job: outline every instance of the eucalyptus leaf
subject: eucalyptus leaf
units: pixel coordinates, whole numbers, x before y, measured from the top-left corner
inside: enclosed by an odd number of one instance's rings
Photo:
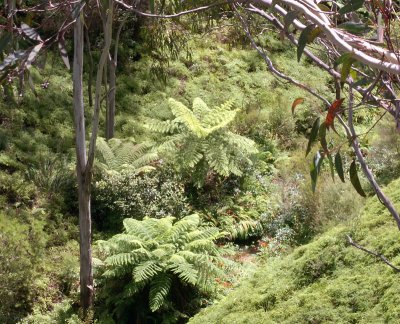
[[[366,195],[362,187],[358,176],[356,164],[355,160],[351,163],[349,171],[350,175],[350,180],[353,186],[356,190],[362,197],[366,197]]]
[[[312,127],[312,128],[306,151],[306,156],[308,155],[311,150],[313,143],[316,141],[318,134],[320,126],[320,117],[318,117],[315,121]]]
[[[346,4],[341,8],[340,8],[338,12],[342,15],[355,11],[359,9],[364,5],[365,1],[366,0],[348,0]]]
[[[334,162],[336,171],[337,171],[339,177],[343,183],[345,182],[344,173],[343,167],[342,158],[340,154],[340,152],[337,152],[335,156]]]
[[[35,29],[31,28],[31,27],[24,23],[21,23],[21,29],[24,34],[29,38],[36,41],[42,42],[42,40],[40,36]]]

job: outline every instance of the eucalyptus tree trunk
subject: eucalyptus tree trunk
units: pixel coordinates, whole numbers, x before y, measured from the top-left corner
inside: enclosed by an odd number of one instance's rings
[[[83,23],[81,17],[77,17],[74,27],[74,49],[73,72],[73,93],[74,115],[74,123],[76,139],[76,167],[78,186],[79,208],[80,253],[80,283],[81,305],[85,311],[92,305],[93,297],[93,278],[92,267],[91,244],[91,223],[90,200],[90,179],[88,179],[86,144],[85,125],[83,91],[83,50],[84,46],[83,27]]]
[[[114,51],[113,56],[110,55],[108,62],[109,89],[107,100],[107,105],[106,128],[106,140],[110,139],[114,137],[115,125],[115,117],[116,109],[115,104],[116,86],[116,73],[118,58],[118,49],[120,36],[123,27],[126,21],[128,16],[126,15],[123,20],[120,24],[116,35],[114,47]]]
[[[109,90],[107,100],[107,104],[106,127],[106,140],[110,139],[114,137],[115,121],[115,103],[116,81],[116,63],[114,59],[110,58],[108,63],[109,81]]]
[[[90,141],[88,154],[86,150],[86,137],[83,94],[83,61],[84,39],[84,26],[82,12],[76,20],[74,27],[74,52],[73,75],[74,122],[76,137],[76,166],[78,186],[79,204],[80,255],[80,285],[81,305],[84,311],[84,316],[86,316],[88,309],[92,306],[94,294],[93,285],[92,259],[91,246],[91,211],[90,207],[91,189],[91,183],[96,145],[96,141],[98,132],[101,106],[102,82],[104,75],[104,68],[108,58],[111,41],[111,36],[113,17],[113,0],[109,0],[106,4],[108,7],[103,9],[107,12],[106,17],[104,37],[105,40],[98,66],[96,80],[96,84]]]

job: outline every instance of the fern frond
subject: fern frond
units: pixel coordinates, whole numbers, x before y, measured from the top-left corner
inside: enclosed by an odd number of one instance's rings
[[[170,98],[169,100],[169,104],[172,112],[178,121],[182,123],[191,132],[200,138],[204,138],[209,134],[206,129],[202,126],[200,122],[196,117],[193,112],[180,102]]]
[[[113,255],[109,257],[105,260],[105,264],[112,266],[120,266],[131,265],[135,263],[136,263],[137,258],[135,254],[133,253],[118,253],[120,254]]]
[[[130,219],[124,219],[125,233],[116,235],[107,241],[103,241],[99,243],[109,255],[104,262],[106,270],[102,276],[112,282],[105,287],[117,287],[117,292],[107,300],[115,305],[123,307],[129,304],[128,299],[140,293],[145,287],[149,287],[149,307],[154,312],[164,305],[169,293],[173,281],[178,279],[182,282],[194,286],[200,291],[213,291],[215,275],[222,276],[224,267],[223,258],[219,256],[219,252],[213,240],[220,236],[218,229],[200,227],[200,218],[196,213],[185,217],[175,222],[175,218],[170,216],[160,219],[154,219],[146,218],[141,221]],[[121,292],[118,280],[125,280],[129,274],[133,279],[126,285]]]
[[[107,142],[104,138],[99,137],[97,143],[97,154],[98,158],[96,160],[97,165],[104,171],[113,171],[120,172],[126,169],[132,169],[133,172],[137,168],[143,167],[147,165],[158,158],[157,154],[154,152],[148,152],[153,145],[151,142],[145,142],[137,144],[130,140],[123,140],[115,138],[111,139]]]
[[[130,166],[131,166],[136,169],[143,167],[147,167],[150,163],[158,159],[159,158],[157,152],[148,152],[150,153],[146,153],[141,156],[130,162]]]
[[[152,312],[154,312],[160,308],[163,304],[170,290],[172,282],[172,279],[170,275],[166,273],[164,273],[155,277],[152,281],[150,285],[149,300],[149,305]]]
[[[218,174],[225,176],[229,176],[230,172],[229,165],[229,160],[226,148],[222,145],[218,146],[208,146],[208,149],[205,154],[205,157],[207,161],[211,168],[215,170]]]
[[[193,168],[203,157],[202,151],[202,147],[201,143],[196,141],[192,141],[192,142],[186,144],[184,148],[182,148],[179,158],[185,166],[185,168]]]
[[[124,219],[123,223],[124,227],[128,234],[135,236],[143,240],[152,240],[152,231],[149,232],[144,223],[138,220],[131,218],[126,218],[128,219]]]
[[[146,119],[145,123],[145,127],[152,131],[153,131],[165,134],[169,134],[173,133],[179,129],[179,122],[176,120],[168,120],[162,121],[154,119]]]
[[[166,234],[172,242],[176,241],[179,237],[181,237],[183,233],[187,233],[191,229],[197,227],[200,221],[198,214],[193,214],[183,218],[174,224],[168,233],[166,233]]]
[[[179,151],[178,147],[187,141],[190,137],[190,134],[180,133],[168,137],[162,144],[157,147],[157,150],[161,153],[175,153]]]
[[[233,225],[228,228],[228,231],[231,235],[232,239],[246,239],[248,238],[250,234],[260,232],[263,230],[262,226],[259,221],[255,220],[243,220],[238,223]]]
[[[152,260],[148,260],[136,266],[133,272],[133,275],[135,282],[146,282],[150,280],[161,271],[162,271],[162,268],[158,265],[156,261]]]
[[[235,133],[229,131],[224,134],[224,138],[230,146],[234,147],[236,149],[240,152],[245,155],[254,154],[258,153],[255,142],[250,139]]]
[[[169,232],[173,226],[173,223],[176,218],[171,216],[166,216],[168,217],[164,217],[158,220],[157,226],[158,232],[158,236],[160,235],[162,236]]]
[[[147,285],[146,284],[145,282],[139,282],[131,281],[125,286],[123,291],[122,293],[122,297],[129,298],[134,296],[144,289],[143,288]]]
[[[126,275],[130,272],[128,267],[112,267],[114,268],[110,268],[103,273],[102,276],[109,279],[118,278],[124,277]]]
[[[131,235],[125,234],[118,234],[114,236],[113,236],[111,240],[109,242],[115,243],[115,247],[116,245],[120,251],[129,251],[135,248],[142,248],[143,246],[143,241],[136,239],[136,237]]]
[[[98,137],[96,143],[96,150],[100,156],[100,162],[107,166],[107,169],[110,168],[112,169],[114,167],[113,163],[115,162],[115,157],[114,153],[111,148],[107,143],[107,142],[104,138],[100,137]]]
[[[194,240],[201,239],[209,239],[214,240],[219,238],[220,237],[220,233],[218,228],[212,227],[208,227],[210,228],[204,228],[189,232],[187,235],[188,241],[190,242]]]
[[[212,240],[206,239],[199,239],[185,244],[185,249],[192,251],[198,252],[205,251],[203,252],[215,253],[213,254],[218,253],[216,248],[215,245]]]
[[[204,123],[210,130],[210,132],[213,132],[217,130],[225,127],[231,123],[235,118],[238,111],[239,110],[212,110],[204,119]]]
[[[187,283],[194,285],[196,284],[197,280],[198,272],[194,267],[193,265],[187,262],[185,258],[176,254],[174,254],[168,261],[168,268],[182,280]]]
[[[212,111],[203,100],[197,97],[196,97],[193,102],[193,107],[192,105],[193,112],[195,115],[199,120],[203,120],[205,116],[206,116]]]

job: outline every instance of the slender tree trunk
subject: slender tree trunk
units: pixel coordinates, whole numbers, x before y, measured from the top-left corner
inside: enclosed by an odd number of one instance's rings
[[[109,58],[108,62],[109,82],[109,90],[107,98],[107,105],[106,128],[106,140],[110,139],[114,137],[115,125],[115,117],[116,109],[115,105],[116,85],[116,72],[118,57],[118,48],[120,36],[124,25],[126,23],[128,15],[126,15],[123,20],[120,24],[116,34],[113,56]]]
[[[106,140],[110,139],[114,137],[115,119],[115,102],[116,80],[116,67],[114,59],[109,59],[108,65],[109,77],[109,87],[107,108],[106,125]]]
[[[7,29],[11,36],[11,40],[10,43],[11,51],[9,52],[13,52],[14,48],[14,34],[13,30],[14,24],[14,19],[15,1],[11,0],[6,0],[8,1],[4,1],[4,12],[6,13],[7,17]],[[7,83],[8,82],[3,82],[4,95],[5,95],[6,102],[13,103],[15,103],[15,100],[13,91],[12,86]],[[0,53],[1,54],[0,58],[2,62],[4,60],[3,53]]]
[[[90,177],[88,177],[87,162],[85,124],[83,94],[83,50],[84,46],[83,27],[82,19],[79,16],[74,25],[74,51],[73,74],[73,92],[74,114],[74,121],[76,140],[76,159],[77,157],[76,167],[78,184],[79,206],[79,220],[80,242],[80,281],[81,303],[85,315],[92,304],[93,298],[93,280],[92,267],[91,244],[91,224],[90,201]]]
[[[88,90],[88,94],[89,106],[92,107],[93,107],[92,85],[93,83],[93,58],[91,48],[90,39],[89,35],[88,28],[85,28],[85,34],[87,49],[89,61],[88,81],[87,90]]]

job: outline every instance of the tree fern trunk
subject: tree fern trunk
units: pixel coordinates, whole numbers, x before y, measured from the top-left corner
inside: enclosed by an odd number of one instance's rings
[[[76,21],[74,27],[74,51],[73,74],[73,93],[74,115],[74,123],[76,139],[76,156],[77,158],[76,167],[78,183],[79,205],[79,219],[80,241],[80,282],[81,304],[85,315],[92,304],[93,298],[93,281],[92,268],[91,245],[91,225],[90,202],[90,179],[87,175],[87,162],[85,128],[84,106],[83,97],[83,49],[84,45],[83,34],[83,23],[80,17]]]

